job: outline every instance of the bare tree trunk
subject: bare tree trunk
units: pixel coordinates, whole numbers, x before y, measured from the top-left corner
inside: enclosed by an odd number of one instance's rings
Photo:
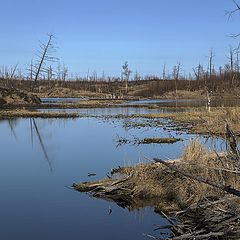
[[[162,75],[162,79],[165,80],[166,78],[166,64],[164,64],[163,69]]]
[[[211,81],[212,80],[213,66],[213,58],[214,58],[213,54],[213,50],[212,47],[210,51],[209,64],[209,80]]]
[[[53,35],[51,34],[50,33],[48,41],[43,50],[43,52],[42,56],[40,60],[40,62],[37,68],[37,72],[34,79],[34,82],[36,82],[38,78],[40,72],[42,68],[42,66],[45,60],[48,50],[52,40]]]

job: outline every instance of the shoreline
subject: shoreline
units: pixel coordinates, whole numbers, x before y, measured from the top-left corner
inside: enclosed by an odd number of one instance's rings
[[[139,164],[129,167],[120,167],[116,169],[112,169],[106,179],[90,182],[83,182],[72,185],[73,189],[82,193],[87,193],[94,198],[98,198],[113,202],[122,208],[126,208],[130,211],[138,210],[147,207],[153,207],[155,212],[163,216],[170,223],[165,226],[158,226],[160,235],[152,236],[155,239],[160,239],[162,228],[170,230],[171,234],[167,239],[216,239],[220,240],[231,239],[239,239],[240,233],[239,228],[240,210],[239,206],[240,202],[240,192],[239,171],[234,170],[239,161],[231,152],[221,153],[209,152],[202,147],[197,141],[193,141],[190,145],[186,147],[181,158],[176,160],[164,161],[154,158],[152,163],[144,164]],[[234,208],[234,213],[230,210]]]
[[[3,120],[18,118],[70,118],[75,119],[73,118],[78,118],[81,116],[77,113],[73,113],[55,112],[46,112],[32,111],[23,109],[17,110],[0,110],[0,119]]]

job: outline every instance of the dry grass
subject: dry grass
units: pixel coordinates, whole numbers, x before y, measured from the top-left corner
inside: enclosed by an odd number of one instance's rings
[[[74,90],[70,88],[58,87],[52,88],[54,89],[49,90],[48,87],[43,87],[43,86],[39,88],[39,91],[38,96],[41,97],[94,97],[105,98],[109,95],[106,94],[93,92],[89,91],[81,90]]]
[[[150,143],[160,144],[164,143],[171,144],[175,143],[179,141],[181,141],[181,139],[179,138],[144,138],[144,139],[139,141],[139,144],[152,144]]]
[[[232,130],[238,135],[240,134],[239,124],[240,116],[240,107],[229,107],[227,108],[213,108],[210,112],[203,109],[193,110],[189,112],[164,113],[156,114],[149,114],[141,115],[141,117],[150,118],[168,118],[173,120],[176,124],[185,125],[191,125],[190,132],[201,133],[206,134],[225,135],[225,124],[227,120],[231,126]]]
[[[120,168],[112,170],[113,178],[91,183],[91,182],[76,184],[72,186],[77,190],[83,192],[90,192],[93,196],[116,202],[119,206],[133,210],[148,206],[153,206],[156,212],[163,214],[163,213],[174,214],[178,221],[176,227],[168,226],[173,233],[172,237],[167,239],[200,239],[211,239],[207,236],[222,236],[213,239],[239,239],[240,199],[232,196],[221,190],[208,184],[197,181],[197,177],[203,179],[208,183],[213,182],[219,185],[230,186],[236,189],[240,189],[239,168],[239,161],[232,156],[225,153],[219,154],[207,151],[198,141],[193,140],[185,149],[180,160],[170,161],[173,168],[169,168],[169,164],[166,165],[159,162],[147,164],[139,164],[135,166]],[[189,178],[190,175],[196,178]],[[231,233],[232,238],[228,238]],[[199,236],[199,238],[194,237]]]
[[[175,99],[173,98],[180,99],[202,99],[203,97],[204,92],[202,91],[193,91],[179,90],[178,92],[177,90],[177,94],[175,91],[170,91],[166,93],[162,96],[161,97],[161,98],[166,99]]]
[[[0,119],[4,119],[19,118],[75,118],[79,117],[79,115],[78,113],[74,113],[56,112],[46,112],[32,111],[23,109],[20,109],[16,110],[0,110]]]
[[[164,211],[184,209],[204,199],[218,199],[226,195],[226,193],[207,184],[202,183],[184,176],[171,170],[162,164],[158,163],[142,164],[142,163],[135,166],[120,168],[114,170],[114,178],[92,183],[83,183],[76,185],[76,189],[83,191],[85,187],[88,187],[84,190],[88,191],[90,186],[91,191],[95,193],[99,197],[105,198],[107,190],[107,198],[117,198],[116,195],[121,195],[121,199],[128,198],[131,196],[131,201],[127,203],[133,208],[139,206],[137,202],[140,201],[142,207],[144,199],[146,206],[149,206],[149,201],[153,205],[163,209]],[[225,154],[218,154],[205,150],[203,146],[197,141],[193,140],[185,149],[180,160],[171,161],[177,168],[179,170],[192,175],[200,177],[203,179],[227,186],[231,186],[236,189],[240,189],[240,183],[239,176],[240,172],[236,171],[236,162],[227,155]],[[124,179],[127,175],[129,177],[119,186],[112,181]]]

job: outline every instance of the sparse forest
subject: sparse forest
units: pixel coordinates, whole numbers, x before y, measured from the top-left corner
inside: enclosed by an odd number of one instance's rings
[[[192,69],[194,70],[187,76],[183,76],[181,73],[181,65],[180,63],[175,66],[170,74],[166,75],[166,70],[164,71],[163,76],[141,76],[138,74],[131,77],[131,71],[127,65],[123,65],[123,73],[121,77],[99,76],[95,73],[89,75],[84,77],[78,77],[78,76],[70,78],[67,67],[58,65],[56,69],[53,69],[51,65],[43,68],[42,64],[44,63],[46,56],[42,56],[43,59],[39,59],[40,62],[36,68],[36,71],[31,70],[30,75],[23,76],[23,71],[16,66],[12,68],[4,67],[0,68],[0,81],[1,87],[14,88],[19,89],[38,94],[44,92],[48,94],[55,88],[67,88],[78,91],[81,90],[96,93],[113,94],[119,97],[129,95],[139,97],[160,97],[168,92],[176,92],[180,90],[190,91],[192,92],[197,91],[208,92],[214,95],[223,96],[224,94],[240,88],[239,48],[233,50],[232,46],[229,50],[228,58],[228,62],[222,67],[215,69],[214,64],[214,59],[213,50],[210,51],[209,62],[208,66],[204,68],[204,66],[200,64]]]
[[[48,34],[46,42],[40,42],[35,55],[35,60],[32,60],[27,69],[21,69],[17,64],[12,67],[4,66],[0,67],[0,87],[5,88],[18,89],[31,93],[49,96],[55,91],[61,96],[69,97],[71,91],[76,91],[75,96],[80,96],[85,93],[90,92],[92,97],[113,98],[121,98],[129,96],[133,97],[156,98],[164,96],[169,92],[172,92],[172,97],[181,98],[181,94],[177,91],[199,92],[195,95],[199,98],[209,95],[222,97],[233,92],[238,96],[238,92],[240,88],[239,46],[235,47],[230,46],[229,51],[226,55],[226,64],[216,68],[215,63],[216,58],[213,47],[209,50],[208,59],[208,63],[204,65],[200,63],[196,66],[193,66],[192,71],[186,74],[183,68],[184,64],[179,62],[172,67],[167,68],[165,64],[162,68],[162,74],[158,76],[152,75],[141,76],[138,72],[134,74],[127,60],[119,70],[121,73],[118,77],[114,76],[107,76],[103,73],[99,74],[95,71],[92,73],[88,72],[85,76],[75,75],[69,72],[68,67],[57,58],[57,46],[54,34]],[[226,13],[229,19],[240,11],[238,3],[234,0],[233,1],[235,9]],[[240,34],[233,34],[232,37],[238,38]],[[194,94],[190,94],[190,99]],[[61,90],[65,89],[65,93]],[[182,97],[188,97],[187,95]]]

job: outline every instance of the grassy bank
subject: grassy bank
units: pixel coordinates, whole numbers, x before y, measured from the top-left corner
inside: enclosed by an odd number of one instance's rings
[[[134,115],[128,116],[128,118],[136,118],[155,119],[156,121],[165,118],[172,120],[172,123],[180,129],[183,128],[193,133],[198,133],[210,135],[219,135],[223,136],[225,133],[225,126],[227,121],[231,126],[236,135],[240,135],[239,123],[240,117],[240,107],[230,107],[226,108],[212,108],[210,112],[203,108],[194,108],[186,112],[161,113],[152,114],[148,114]]]
[[[17,110],[0,110],[0,119],[4,119],[19,118],[75,118],[79,117],[79,114],[75,113],[54,112],[48,112],[32,111],[23,109],[19,109]]]
[[[141,139],[135,138],[132,140],[131,140],[124,138],[119,138],[116,140],[117,146],[118,146],[126,144],[140,145],[143,144],[171,144],[175,143],[179,141],[183,141],[182,139],[178,138],[171,137],[167,138],[152,137],[150,138],[145,138]]]
[[[126,100],[114,100],[108,99],[110,100],[103,99],[99,99],[97,100],[82,100],[78,102],[68,103],[69,102],[57,103],[53,103],[49,102],[43,103],[33,103],[35,104],[29,103],[19,103],[17,102],[13,104],[5,104],[0,107],[3,109],[17,109],[21,108],[36,109],[68,109],[87,108],[98,108],[117,107],[123,107],[120,105],[126,102]]]
[[[185,149],[180,159],[173,161],[168,161],[166,165],[156,159],[155,162],[147,164],[139,164],[135,166],[115,169],[111,171],[112,176],[98,182],[86,182],[73,185],[74,189],[81,192],[88,192],[95,197],[104,199],[116,202],[119,206],[133,210],[148,206],[154,207],[156,212],[162,214],[169,219],[169,226],[165,227],[173,231],[170,239],[238,239],[240,232],[239,226],[240,212],[240,195],[236,197],[240,192],[235,189],[240,189],[239,170],[239,160],[231,153],[221,153],[210,152],[204,149],[203,146],[196,141],[192,141]],[[235,196],[229,194],[233,188],[236,192]],[[175,218],[177,222],[171,220],[167,215]],[[159,230],[163,228],[163,226],[159,226]]]

